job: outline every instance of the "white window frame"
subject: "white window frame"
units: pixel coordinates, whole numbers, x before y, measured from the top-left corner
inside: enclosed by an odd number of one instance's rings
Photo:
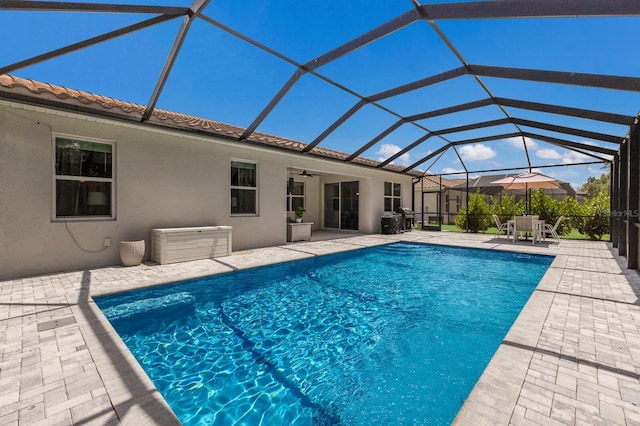
[[[303,188],[303,193],[302,195],[298,195],[290,193],[289,192],[287,188],[287,209],[288,213],[293,213],[296,211],[292,209],[293,204],[293,200],[294,198],[298,199],[302,199],[302,205],[306,210],[306,182],[302,181],[294,181],[294,185],[297,183],[301,183]],[[287,185],[288,187],[288,183],[287,181]]]
[[[229,212],[230,216],[235,217],[254,217],[259,216],[259,208],[260,204],[259,195],[259,163],[255,161],[242,159],[232,158],[229,163],[229,195]],[[231,194],[233,189],[244,190],[251,190],[255,191],[255,213],[232,213],[232,199]],[[255,187],[241,186],[235,186],[231,184],[232,175],[233,163],[244,163],[251,164],[255,165]]]
[[[116,145],[115,141],[62,133],[52,133],[52,179],[51,220],[55,222],[72,221],[95,221],[116,220],[116,194],[115,190],[116,184]],[[70,139],[84,142],[105,144],[111,146],[112,161],[111,166],[111,178],[59,175],[56,172],[56,140],[59,138]],[[111,214],[107,216],[57,216],[57,189],[56,184],[58,179],[78,181],[107,182],[111,183],[111,189],[110,193],[111,201]]]
[[[394,200],[398,200],[398,207],[402,207],[402,184],[394,182],[385,181],[383,187],[383,196],[384,194],[383,208],[385,212],[395,212],[394,204]],[[391,199],[391,205],[392,211],[387,210],[385,205],[387,199]],[[391,184],[391,195],[386,195],[385,188],[387,184]],[[394,193],[394,189],[397,184],[400,188],[400,194],[396,196]]]

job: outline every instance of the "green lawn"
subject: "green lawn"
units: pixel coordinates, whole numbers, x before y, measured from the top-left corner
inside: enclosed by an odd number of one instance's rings
[[[568,235],[563,235],[559,237],[562,239],[567,239],[586,240],[590,239],[586,235],[582,234],[573,228]],[[459,232],[464,232],[463,230],[454,225],[442,225],[442,231]],[[483,232],[485,234],[497,234],[497,228],[490,228]],[[610,241],[610,234],[605,234],[601,240],[604,241]]]

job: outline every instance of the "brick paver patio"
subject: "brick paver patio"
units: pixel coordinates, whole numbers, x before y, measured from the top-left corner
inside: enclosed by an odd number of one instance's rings
[[[179,424],[172,412],[91,299],[95,296],[206,275],[403,240],[556,255],[556,259],[530,299],[462,408],[455,422],[461,425],[640,425],[640,279],[635,271],[629,271],[607,243],[583,241],[546,242],[532,246],[530,242],[514,243],[488,235],[412,231],[406,234],[357,236],[334,240],[300,243],[236,253],[230,257],[168,265],[146,264],[134,267],[115,267],[31,277],[0,282],[0,425],[153,425]]]

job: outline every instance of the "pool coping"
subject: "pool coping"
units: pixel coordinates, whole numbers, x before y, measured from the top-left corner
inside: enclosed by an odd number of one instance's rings
[[[562,400],[564,405],[571,405],[574,418],[598,420],[611,424],[623,424],[640,420],[640,405],[628,402],[637,396],[640,404],[639,367],[632,373],[634,361],[640,361],[640,309],[637,305],[640,283],[637,272],[625,270],[623,262],[607,243],[567,241],[539,244],[512,243],[489,235],[416,232],[394,235],[365,235],[326,241],[296,243],[247,251],[224,258],[170,265],[145,264],[135,267],[114,267],[22,278],[0,282],[0,332],[6,332],[0,339],[0,385],[0,419],[3,424],[181,424],[94,302],[92,297],[198,277],[400,241],[413,241],[437,244],[554,255],[555,259],[523,309],[456,417],[453,424],[462,425],[541,423],[563,420],[553,410],[560,398],[550,398],[536,398],[524,393],[536,383],[534,364],[546,361],[547,330],[555,302],[573,291],[569,296],[579,298],[599,286],[613,288],[615,295],[605,299],[608,310],[612,306],[631,311],[624,335],[632,360],[626,364],[616,359],[621,375],[611,368],[585,372],[590,391],[598,390],[599,403],[586,404],[578,393],[555,388],[555,394],[567,394],[574,399]],[[566,286],[572,283],[582,284],[580,275],[584,270],[595,276],[580,294]],[[53,321],[54,327],[48,330],[38,330],[43,324]],[[579,393],[581,377],[579,371],[575,385]],[[50,348],[51,340],[57,342],[55,349]],[[598,348],[606,356],[607,348]]]

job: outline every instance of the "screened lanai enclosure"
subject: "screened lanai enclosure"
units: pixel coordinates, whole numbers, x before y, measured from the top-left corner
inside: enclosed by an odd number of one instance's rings
[[[611,172],[611,241],[632,268],[638,268],[639,155],[640,59],[635,47],[640,20],[640,3],[636,0],[514,0],[459,2],[331,0],[321,3],[281,2],[149,0],[82,2],[3,0],[0,4],[2,48],[0,55],[0,75],[12,75],[104,95],[144,106],[138,122],[146,123],[155,109],[178,111],[190,119],[201,117],[242,127],[243,131],[233,142],[250,146],[259,134],[271,134],[302,143],[293,147],[302,156],[315,156],[413,176],[416,185],[422,185],[422,177],[466,177],[537,170],[578,188],[589,177]],[[131,120],[131,116],[112,111],[108,117]],[[15,93],[1,92],[5,100],[21,96]]]

